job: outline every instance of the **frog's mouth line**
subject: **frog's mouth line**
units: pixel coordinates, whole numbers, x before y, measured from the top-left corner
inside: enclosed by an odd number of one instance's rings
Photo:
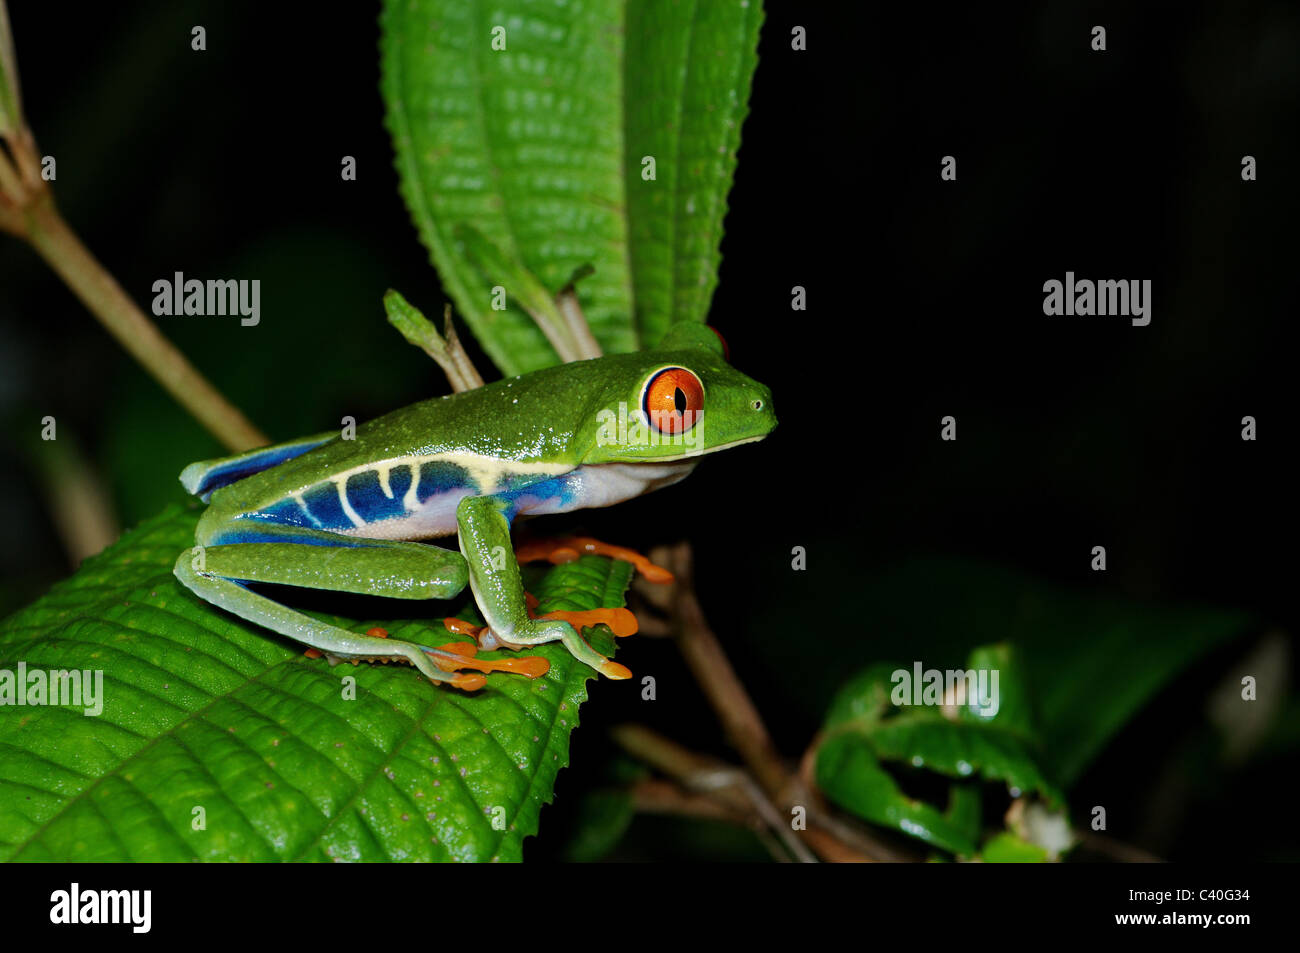
[[[674,456],[667,456],[636,458],[624,457],[621,462],[653,464],[694,458],[729,449],[738,446],[763,440],[767,435],[766,433],[755,436],[742,438],[702,450],[690,450]]]

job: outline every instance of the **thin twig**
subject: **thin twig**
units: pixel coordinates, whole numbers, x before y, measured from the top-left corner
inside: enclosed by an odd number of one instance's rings
[[[723,821],[736,824],[753,826],[756,820],[752,815],[740,810],[711,795],[687,791],[674,782],[651,778],[644,778],[635,783],[630,790],[634,809],[642,813],[667,814]]]
[[[47,497],[52,518],[73,569],[85,559],[100,552],[120,536],[120,528],[107,487],[93,466],[86,460],[73,438],[65,432],[57,440],[35,440],[34,460],[42,476],[41,485]]]
[[[230,450],[244,451],[269,442],[159,331],[83,244],[59,214],[48,185],[40,175],[40,158],[32,132],[23,119],[17,88],[17,76],[6,16],[0,16],[0,91],[8,90],[11,103],[0,123],[0,138],[6,147],[0,150],[0,228],[26,240],[115,338],[173,397]]]
[[[1092,831],[1082,832],[1082,846],[1117,861],[1128,863],[1165,863],[1162,858],[1141,848],[1109,836]]]
[[[688,544],[680,543],[668,549],[666,567],[674,573],[673,613],[679,648],[702,690],[720,719],[727,737],[769,796],[784,801],[791,776],[783,762],[759,713],[707,622],[693,589],[691,552]]]
[[[742,770],[713,758],[693,752],[641,725],[621,725],[611,731],[615,741],[630,753],[674,778],[692,791],[714,795],[733,811],[753,813],[778,838],[793,857],[802,862],[815,862],[815,858],[752,777]]]
[[[754,829],[771,828],[792,853],[797,852],[789,844],[800,843],[796,856],[806,857],[803,842],[823,860],[834,862],[870,862],[878,857],[874,851],[841,837],[824,823],[824,818],[809,818],[808,828],[796,833],[761,794],[753,780],[741,771],[689,750],[644,727],[632,725],[615,728],[614,737],[629,752],[673,778],[681,779],[686,788],[674,781],[643,779],[631,788],[634,808],[640,811],[688,816],[726,821]],[[729,776],[742,775],[748,784],[747,790],[721,784]],[[768,812],[761,811],[760,802],[768,805]]]
[[[805,778],[789,769],[780,755],[758,711],[707,622],[693,589],[690,544],[680,543],[671,547],[660,547],[650,554],[652,560],[673,572],[675,580],[671,587],[637,585],[638,594],[657,607],[668,609],[680,650],[731,742],[774,803],[786,808],[802,807],[806,811],[808,831],[819,831],[808,842],[826,860],[836,853],[859,860],[903,861],[913,859],[880,843],[859,827],[836,816]],[[836,841],[837,847],[827,848],[828,839]]]
[[[270,441],[190,363],[143,313],[61,218],[50,199],[29,210],[27,240],[99,321],[180,405],[231,451],[242,451],[265,445]]]
[[[460,341],[453,322],[451,306],[448,302],[444,310],[444,338],[449,359],[455,369],[456,377],[462,384],[461,390],[467,390],[483,386],[484,380],[472,362]]]

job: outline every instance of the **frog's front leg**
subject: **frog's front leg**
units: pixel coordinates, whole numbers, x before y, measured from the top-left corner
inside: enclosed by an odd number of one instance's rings
[[[403,658],[431,680],[472,691],[485,683],[484,676],[443,670],[469,666],[464,656],[403,641],[357,634],[312,618],[246,588],[246,583],[271,583],[410,599],[448,598],[463,590],[467,576],[464,560],[456,553],[419,543],[354,538],[323,531],[236,520],[200,533],[200,539],[213,543],[182,552],[174,568],[176,577],[204,600],[335,657],[363,660]]]
[[[490,648],[500,644],[510,647],[560,641],[574,657],[612,679],[628,679],[633,674],[626,667],[607,658],[592,648],[569,622],[530,618],[520,572],[510,539],[510,527],[505,504],[489,496],[475,496],[462,499],[457,508],[459,545],[468,567],[470,586],[487,626],[480,636],[480,646]]]

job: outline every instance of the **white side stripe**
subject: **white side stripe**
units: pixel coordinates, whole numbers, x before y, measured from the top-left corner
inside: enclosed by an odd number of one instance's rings
[[[301,493],[296,493],[291,496],[302,511],[311,521],[318,529],[321,525],[320,523],[309,510]]]
[[[409,513],[414,512],[418,507],[418,501],[417,492],[420,479],[420,466],[416,463],[407,464],[411,471],[411,480],[407,491],[404,496],[403,503],[405,510]]]
[[[341,506],[345,514],[352,523],[354,527],[359,527],[363,525],[363,521],[350,504],[346,494],[346,480],[340,479],[335,481],[338,495]]]

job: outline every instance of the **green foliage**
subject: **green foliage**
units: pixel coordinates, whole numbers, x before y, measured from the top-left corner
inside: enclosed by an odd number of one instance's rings
[[[97,718],[72,708],[4,706],[0,717],[0,858],[24,860],[518,860],[523,839],[537,831],[539,810],[550,797],[593,672],[556,645],[529,650],[550,660],[551,672],[536,681],[495,673],[484,690],[471,695],[433,686],[405,665],[330,666],[324,659],[308,660],[294,644],[206,605],[176,583],[170,571],[177,554],[192,544],[196,512],[175,507],[148,521],[0,627],[0,669],[102,669],[105,707]],[[632,568],[626,563],[586,556],[574,563],[527,574],[544,611],[620,605]],[[382,620],[392,636],[440,645],[452,639],[438,623]],[[356,677],[356,700],[344,700],[340,678]],[[602,632],[591,633],[594,645],[609,654],[613,639]],[[378,623],[330,619],[361,632]],[[205,810],[206,829],[193,830],[196,806]],[[471,605],[449,606],[446,611],[472,618]]]
[[[1016,796],[1035,794],[1056,805],[1063,795],[1040,771],[1026,688],[1016,657],[1007,645],[976,648],[964,668],[999,671],[997,713],[981,714],[987,700],[972,698],[952,712],[932,705],[899,706],[891,702],[891,672],[906,666],[877,665],[850,680],[833,701],[817,756],[816,781],[830,799],[867,820],[896,829],[959,855],[974,855],[980,826],[978,792],[966,789],[973,779],[1003,782]],[[913,769],[925,769],[957,782],[949,786],[949,807],[947,811],[906,795],[893,775],[884,767],[887,762]]]
[[[471,225],[513,268],[522,267],[553,294],[585,263],[595,271],[578,285],[579,299],[595,337],[607,353],[653,344],[673,321],[704,321],[716,282],[723,219],[754,67],[762,4],[689,3],[665,16],[654,0],[581,0],[559,7],[541,0],[510,0],[490,5],[474,0],[386,0],[382,24],[382,89],[404,198],[446,289],[484,347],[505,374],[516,374],[557,362],[556,353],[517,299],[529,289],[506,286],[512,300],[507,311],[491,310],[490,279],[477,266],[457,228]],[[655,179],[642,178],[645,156],[654,157]]]
[[[986,842],[981,853],[981,859],[990,863],[1041,863],[1048,861],[1048,853],[1045,848],[1025,841],[1010,833],[1000,832]]]
[[[1212,650],[1250,633],[1259,623],[1250,613],[1201,605],[1155,605],[1082,589],[1052,585],[1034,575],[973,560],[949,558],[909,559],[892,565],[862,567],[851,544],[838,548],[829,542],[822,558],[828,570],[800,575],[797,598],[765,602],[737,623],[755,635],[756,651],[780,662],[786,683],[798,686],[797,710],[806,718],[823,716],[826,700],[841,688],[842,677],[819,658],[787,658],[782,640],[806,619],[806,605],[817,605],[827,628],[860,631],[864,607],[869,608],[868,636],[837,645],[837,663],[853,672],[884,658],[921,659],[927,667],[958,667],[973,645],[1004,642],[1014,646],[1023,676],[1018,683],[1033,689],[1033,727],[1040,743],[1039,768],[1057,784],[1068,789],[1123,726],[1181,673]],[[778,568],[752,581],[756,590],[776,589],[789,576]],[[1003,682],[1004,713],[1012,703]],[[854,597],[843,597],[848,586]]]

